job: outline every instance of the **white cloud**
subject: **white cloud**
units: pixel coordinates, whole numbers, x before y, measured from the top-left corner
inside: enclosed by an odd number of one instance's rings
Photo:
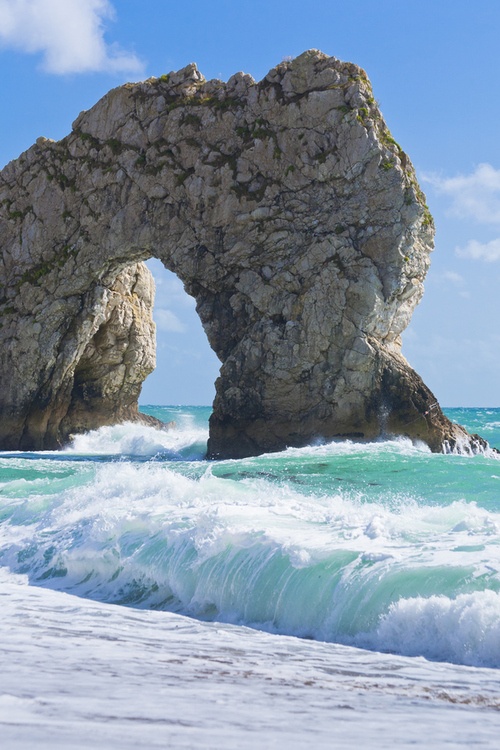
[[[481,163],[471,174],[447,178],[432,174],[422,175],[422,180],[432,185],[438,193],[449,196],[451,200],[451,213],[462,218],[472,218],[481,223],[492,224],[500,224],[500,170],[487,163]]]
[[[481,243],[475,240],[470,240],[464,248],[456,248],[456,252],[458,256],[475,260],[483,260],[489,262],[500,261],[500,237],[491,241],[485,243]]]
[[[454,271],[444,271],[442,275],[445,281],[449,281],[457,285],[463,285],[465,280],[460,274]]]
[[[186,327],[178,317],[171,311],[167,309],[162,308],[154,310],[154,319],[158,329],[164,331],[181,333],[186,331]]]
[[[461,298],[470,299],[470,292],[466,289],[467,284],[463,276],[455,271],[449,270],[442,273],[442,281],[448,286],[455,289]]]
[[[62,74],[102,71],[117,73],[141,73],[143,66],[139,59],[133,54],[123,50],[116,44],[107,44],[104,38],[104,22],[115,17],[114,6],[107,0],[0,0],[0,45],[9,48],[32,54],[41,52],[43,57],[42,68],[49,73]]]
[[[173,276],[173,274],[166,276],[171,272],[166,272],[163,277],[155,275],[155,281],[157,292],[157,299],[166,301],[171,307],[195,308],[196,302],[194,298],[187,294],[182,283],[179,278]]]

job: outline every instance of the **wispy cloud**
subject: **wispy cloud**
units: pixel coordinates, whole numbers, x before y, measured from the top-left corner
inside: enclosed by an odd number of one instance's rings
[[[454,271],[444,271],[442,275],[444,280],[452,283],[459,286],[464,285],[465,281],[462,275]]]
[[[434,174],[421,174],[422,181],[431,185],[437,193],[448,196],[450,200],[450,206],[449,213],[461,219],[472,219],[483,225],[500,225],[500,171],[487,162],[478,165],[474,171],[468,174],[451,177],[444,177]],[[495,238],[484,243],[474,239],[469,241],[462,247],[455,247],[455,254],[462,258],[490,262],[500,261],[500,238]],[[455,281],[450,274],[449,281]],[[467,296],[463,290],[461,296]]]
[[[463,218],[472,218],[481,223],[492,224],[500,224],[500,169],[495,169],[491,164],[482,163],[470,174],[460,175],[453,177],[444,177],[434,174],[425,174],[421,176],[423,182],[427,182],[439,193],[449,196],[451,201],[450,212],[454,215]]]
[[[116,44],[108,44],[104,37],[104,22],[115,18],[115,9],[109,0],[0,0],[0,46],[31,54],[42,53],[42,68],[49,73],[62,74],[104,71],[108,72],[142,74],[143,65],[136,55],[122,49]]]
[[[164,308],[154,309],[154,319],[158,328],[163,331],[181,333],[186,331],[186,327],[182,321],[170,310]]]
[[[467,289],[467,285],[466,281],[462,275],[456,272],[451,270],[447,270],[442,273],[442,280],[444,284],[453,289],[462,297],[466,299],[470,298],[470,294]]]
[[[166,272],[163,268],[159,273],[155,273],[156,294],[156,298],[159,303],[166,302],[172,307],[179,308],[194,308],[196,303],[193,297],[189,296],[184,289],[183,285],[179,278],[174,276],[170,272]]]
[[[475,240],[470,241],[462,248],[456,248],[456,252],[458,256],[475,260],[481,260],[491,262],[500,261],[500,238],[497,238],[485,243],[481,243]]]

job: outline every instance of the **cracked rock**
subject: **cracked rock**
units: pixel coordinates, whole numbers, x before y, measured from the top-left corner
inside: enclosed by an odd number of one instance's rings
[[[75,432],[129,419],[142,419],[136,406],[141,384],[154,365],[153,284],[142,261],[155,256],[179,277],[195,300],[208,340],[222,363],[210,425],[209,456],[215,457],[245,456],[337,437],[372,439],[382,434],[401,434],[427,442],[434,451],[470,440],[466,432],[446,419],[433,396],[400,353],[400,336],[420,299],[433,241],[433,224],[409,158],[392,138],[374,99],[369,79],[361,68],[312,50],[291,61],[281,63],[259,83],[239,72],[227,82],[205,80],[193,63],[176,73],[116,88],[75,120],[71,134],[57,143],[43,137],[0,173],[0,377],[0,448],[43,449],[61,445]]]

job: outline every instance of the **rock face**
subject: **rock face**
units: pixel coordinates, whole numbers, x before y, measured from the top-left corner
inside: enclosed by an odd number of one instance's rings
[[[137,399],[143,379],[154,368],[154,328],[151,318],[152,282],[142,261],[154,255],[177,274],[193,297],[210,344],[222,363],[210,425],[209,456],[242,456],[333,437],[373,438],[384,433],[404,434],[426,441],[434,450],[469,442],[467,432],[445,419],[434,397],[400,354],[400,336],[420,299],[433,239],[433,224],[409,159],[389,134],[363,69],[311,50],[292,61],[280,64],[259,83],[239,72],[227,82],[205,80],[194,64],[167,76],[117,88],[76,119],[71,134],[58,143],[43,138],[0,173],[0,340],[0,448],[51,448],[64,443],[73,432],[138,416]]]

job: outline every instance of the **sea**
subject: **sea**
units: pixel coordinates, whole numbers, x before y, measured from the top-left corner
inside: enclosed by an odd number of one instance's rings
[[[360,748],[500,748],[500,454],[489,449],[478,455],[432,454],[426,446],[398,437],[371,442],[333,441],[240,460],[206,460],[209,407],[151,406],[141,410],[173,424],[164,430],[128,423],[77,436],[66,449],[52,452],[5,452],[0,454],[0,745],[2,749],[89,748]],[[446,416],[487,439],[491,447],[500,448],[500,408],[446,409]]]

